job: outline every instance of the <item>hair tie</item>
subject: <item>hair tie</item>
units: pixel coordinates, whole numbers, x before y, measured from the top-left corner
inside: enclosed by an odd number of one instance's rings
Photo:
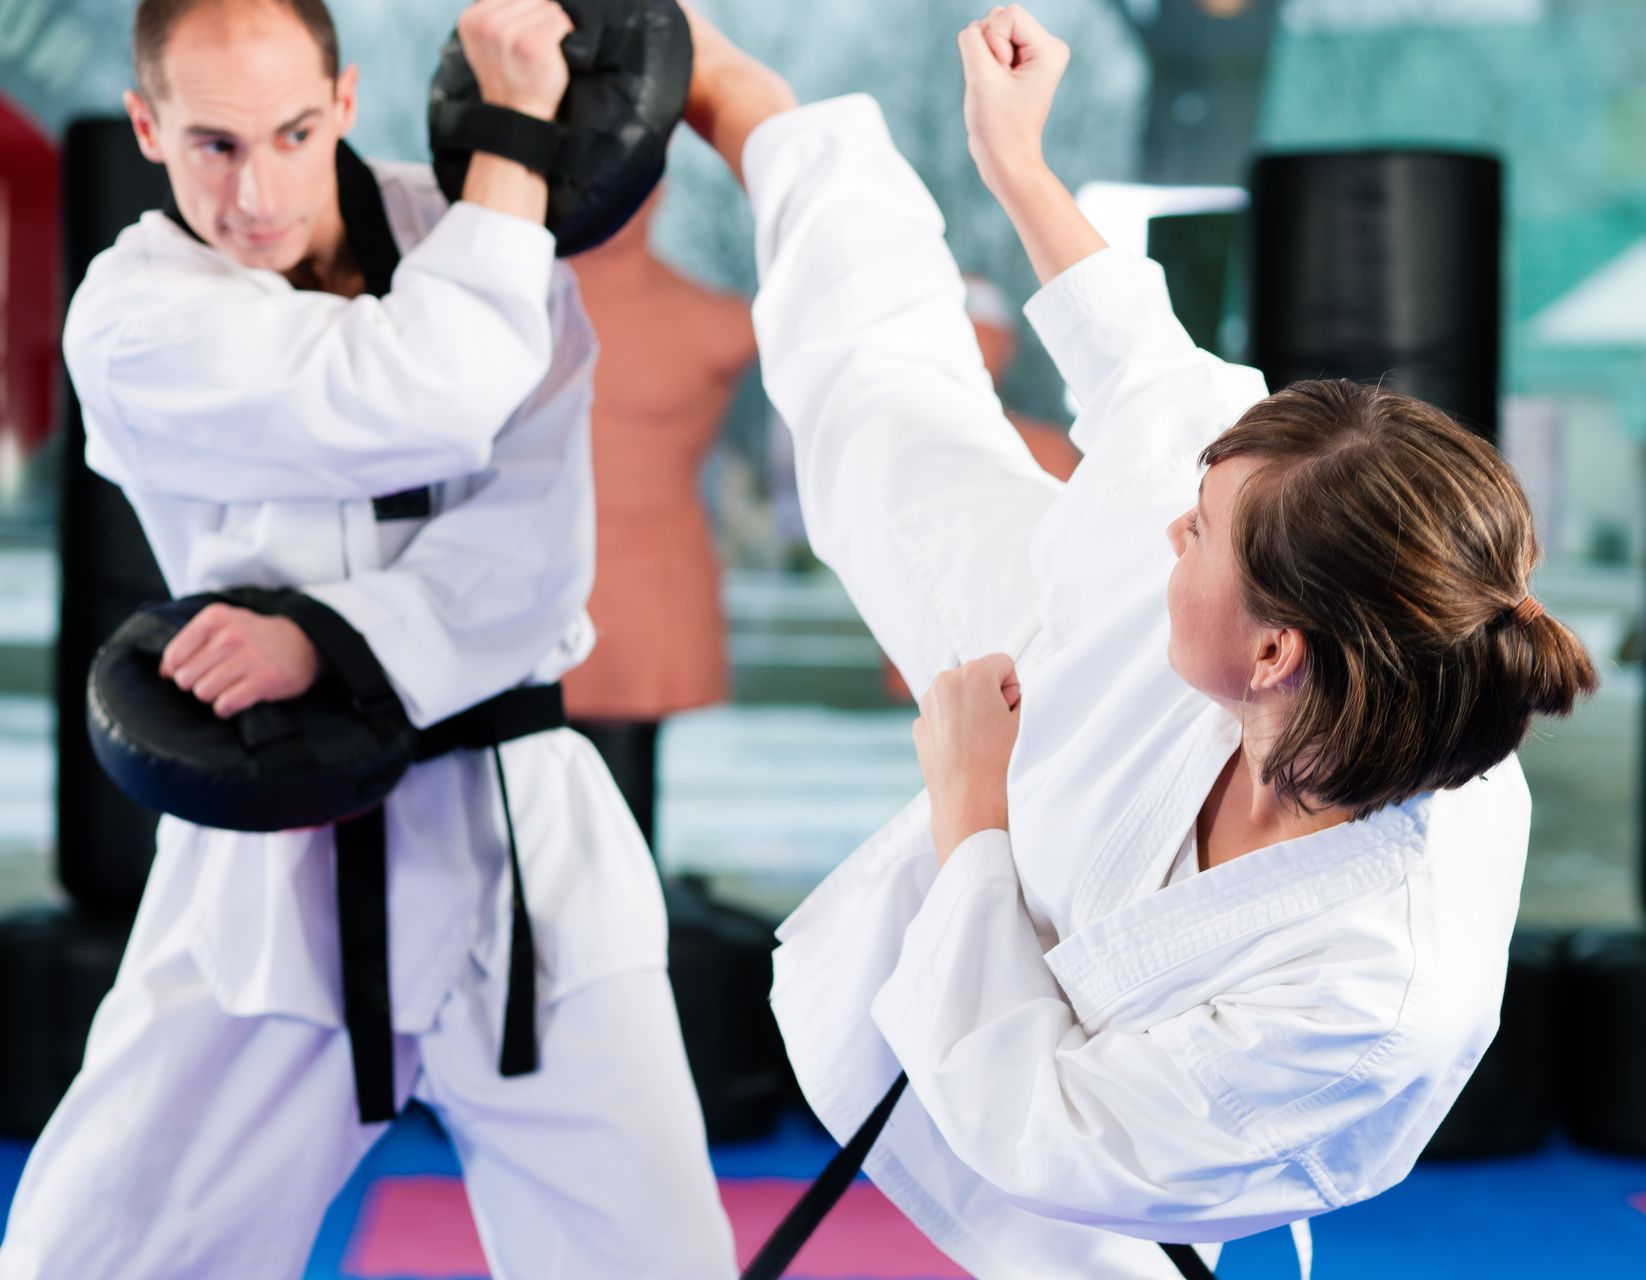
[[[1546,612],[1545,608],[1541,602],[1528,593],[1512,610],[1511,619],[1513,623],[1523,628],[1528,626],[1534,621],[1544,616]]]

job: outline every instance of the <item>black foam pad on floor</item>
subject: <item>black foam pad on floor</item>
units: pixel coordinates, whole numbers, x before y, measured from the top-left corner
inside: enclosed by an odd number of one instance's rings
[[[1639,1154],[1646,1153],[1646,933],[1638,929],[1596,929],[1579,932],[1571,943],[1564,984],[1561,1088],[1566,1122],[1573,1140],[1587,1146]]]
[[[1555,1073],[1559,999],[1565,936],[1553,930],[1517,929],[1511,941],[1499,1032],[1457,1101],[1424,1152],[1424,1159],[1481,1158],[1531,1151],[1543,1145],[1551,1133],[1556,1113]]]
[[[670,923],[669,967],[685,1045],[711,1142],[745,1140],[769,1133],[783,1108],[798,1095],[769,1003],[775,937],[772,924],[742,909],[713,900],[699,882],[687,879],[665,881],[665,897]]]
[[[129,930],[128,918],[101,917],[70,909],[42,906],[0,920],[0,1082],[0,1134],[31,1140],[38,1136],[79,1069],[92,1019],[100,1002],[113,983]]]

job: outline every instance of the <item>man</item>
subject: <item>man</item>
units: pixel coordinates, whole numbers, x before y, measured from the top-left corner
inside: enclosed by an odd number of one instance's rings
[[[125,101],[144,154],[167,168],[176,209],[148,213],[93,265],[71,307],[64,347],[87,420],[88,460],[130,497],[175,595],[242,585],[296,587],[346,621],[370,645],[416,726],[427,726],[521,684],[550,684],[587,654],[593,636],[583,609],[593,565],[588,413],[595,346],[570,273],[555,264],[542,177],[481,153],[449,212],[425,167],[365,164],[341,142],[355,116],[356,71],[338,68],[335,32],[321,0],[142,0],[134,27],[138,87]],[[432,1107],[454,1139],[493,1276],[690,1277],[730,1275],[733,1263],[665,974],[664,913],[648,852],[592,747],[564,729],[416,765],[385,805],[393,1106],[414,1095]],[[245,836],[166,819],[153,871],[117,983],[96,1018],[82,1071],[36,1148],[18,1191],[0,1258],[3,1280],[285,1277],[300,1274],[325,1208],[384,1125],[362,1122],[339,977],[340,929],[332,829]],[[162,673],[224,716],[307,690],[322,666],[304,633],[286,620],[219,605],[203,610],[163,654]],[[485,101],[551,119],[566,85],[564,11],[545,0],[477,0],[458,24]],[[497,1062],[512,973],[510,847],[517,842],[536,957],[536,1071],[504,1077]]]

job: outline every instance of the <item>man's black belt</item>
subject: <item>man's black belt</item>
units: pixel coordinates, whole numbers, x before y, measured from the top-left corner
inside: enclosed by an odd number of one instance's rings
[[[391,1120],[397,1112],[388,952],[387,854],[382,805],[335,824],[338,902],[344,1019],[351,1044],[360,1121],[367,1124]],[[508,840],[513,900],[508,981],[499,1068],[504,1076],[526,1075],[537,1069],[535,951],[500,748],[507,741],[565,726],[566,718],[559,684],[510,690],[420,732],[413,757],[424,762],[457,750],[490,750],[497,778]]]

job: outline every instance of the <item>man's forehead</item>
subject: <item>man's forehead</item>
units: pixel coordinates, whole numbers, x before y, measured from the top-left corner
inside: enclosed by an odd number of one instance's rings
[[[225,0],[221,3],[201,5],[180,18],[161,55],[168,83],[210,87],[224,82],[249,81],[264,89],[273,82],[293,85],[330,83],[322,48],[311,32],[291,10],[262,0]]]
[[[163,53],[166,96],[186,127],[222,131],[275,131],[332,101],[334,87],[318,45],[300,21],[266,3],[255,7],[263,12],[247,20],[211,20],[206,11],[197,11],[180,23]]]

